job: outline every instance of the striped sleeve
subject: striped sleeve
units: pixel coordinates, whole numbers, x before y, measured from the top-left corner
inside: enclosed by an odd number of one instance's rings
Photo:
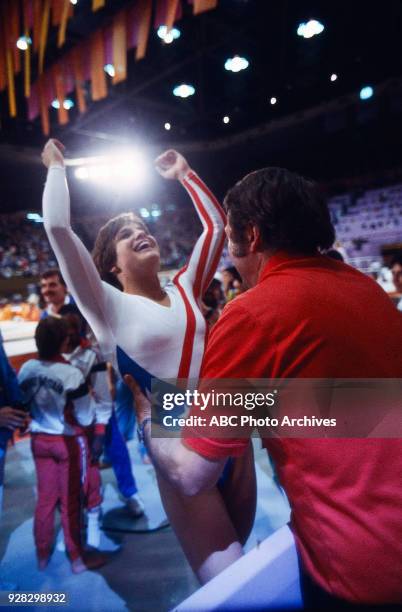
[[[176,276],[175,281],[179,279],[185,284],[191,284],[195,299],[200,299],[213,278],[220,259],[225,238],[224,230],[226,221],[226,216],[218,201],[195,172],[190,171],[181,182],[191,198],[203,226],[203,231],[197,241],[187,264]]]

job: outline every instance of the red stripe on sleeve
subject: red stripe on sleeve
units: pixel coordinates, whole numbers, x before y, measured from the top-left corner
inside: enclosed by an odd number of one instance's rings
[[[220,215],[222,220],[225,225],[226,223],[226,215],[222,207],[217,199],[214,195],[203,182],[195,173],[191,171],[187,176],[189,178],[197,184],[198,186],[212,202]]]
[[[189,375],[191,362],[196,325],[195,315],[188,298],[184,290],[179,281],[181,275],[186,271],[186,266],[174,277],[173,281],[179,291],[185,305],[186,313],[186,330],[183,343],[182,354],[178,374],[178,378],[188,378]]]
[[[195,280],[193,284],[193,293],[196,300],[201,296],[201,290],[202,278],[207,262],[210,247],[213,235],[213,223],[196,191],[185,179],[184,182],[186,187],[192,196],[196,206],[207,225],[207,231],[205,239],[202,246],[200,257],[197,267]]]

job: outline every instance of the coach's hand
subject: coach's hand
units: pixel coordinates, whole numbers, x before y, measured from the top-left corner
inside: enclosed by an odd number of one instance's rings
[[[155,159],[155,166],[158,172],[166,179],[171,179],[182,180],[188,172],[190,168],[185,158],[175,150],[168,150]]]
[[[52,165],[59,165],[64,166],[64,158],[63,153],[65,149],[64,145],[59,141],[55,139],[49,139],[44,148],[41,155],[44,165],[48,168]]]
[[[144,420],[144,419],[151,416],[151,404],[148,398],[145,396],[140,387],[133,377],[130,375],[124,375],[124,381],[127,385],[131,391],[133,395],[133,407],[136,414],[137,422],[140,427]]]

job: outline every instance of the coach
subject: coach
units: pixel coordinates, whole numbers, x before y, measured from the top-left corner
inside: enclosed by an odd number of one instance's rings
[[[223,378],[402,378],[401,344],[402,336],[402,318],[385,293],[374,281],[349,266],[320,254],[319,250],[329,248],[334,240],[334,231],[327,206],[313,183],[283,169],[267,168],[248,175],[231,189],[224,200],[228,215],[227,234],[231,258],[249,290],[229,303],[210,335],[201,375],[203,379]],[[325,609],[349,604],[402,604],[402,443],[396,439],[266,439],[263,444],[275,460],[281,482],[288,496],[292,510],[291,524],[301,562],[305,603]],[[137,415],[150,454],[157,468],[183,492],[190,495],[211,487],[218,480],[228,457],[241,455],[249,440],[204,438],[160,439],[151,437],[149,403],[132,383],[136,395]]]

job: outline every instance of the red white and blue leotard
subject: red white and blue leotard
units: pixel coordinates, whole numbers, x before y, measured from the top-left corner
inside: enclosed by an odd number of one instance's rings
[[[201,297],[212,279],[219,261],[224,241],[225,215],[218,202],[198,176],[190,170],[181,182],[191,197],[203,226],[203,232],[197,241],[187,264],[165,288],[170,300],[170,307],[162,306],[145,297],[124,293],[101,280],[91,257],[79,238],[71,229],[69,193],[64,168],[54,165],[49,168],[43,199],[43,214],[46,231],[67,285],[77,304],[93,330],[105,359],[118,366],[121,374],[131,373],[138,381],[143,389],[150,389],[152,378],[165,379],[197,379],[200,371],[206,337],[206,324],[200,308]]]

